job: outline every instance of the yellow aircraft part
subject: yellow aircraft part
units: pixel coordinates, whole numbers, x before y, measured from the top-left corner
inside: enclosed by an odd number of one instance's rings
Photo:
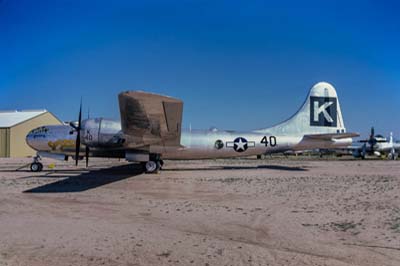
[[[48,146],[53,150],[58,150],[56,149],[63,150],[65,148],[74,148],[76,144],[75,145],[75,140],[58,140],[54,142],[50,141],[48,142]]]

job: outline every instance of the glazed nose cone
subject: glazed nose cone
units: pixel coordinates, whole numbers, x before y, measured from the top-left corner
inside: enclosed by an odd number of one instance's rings
[[[26,142],[32,149],[37,150],[38,150],[43,147],[44,143],[46,143],[47,135],[45,132],[40,131],[40,128],[36,128],[38,129],[34,129],[27,134],[26,138]]]
[[[28,133],[26,137],[26,142],[28,145],[29,146],[34,149],[34,140],[32,131]]]

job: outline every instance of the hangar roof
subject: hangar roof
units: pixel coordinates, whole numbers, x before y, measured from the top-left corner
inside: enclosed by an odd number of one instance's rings
[[[0,127],[5,128],[13,127],[14,126],[18,124],[43,114],[47,112],[48,111],[43,109],[41,110],[18,110],[4,111],[0,111]]]

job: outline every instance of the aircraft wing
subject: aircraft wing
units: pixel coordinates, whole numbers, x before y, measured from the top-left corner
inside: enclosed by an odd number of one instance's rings
[[[348,138],[357,137],[360,135],[357,133],[336,133],[338,134],[333,133],[330,133],[326,134],[316,134],[304,135],[304,137],[303,139],[321,140],[330,141],[336,139],[343,139]]]
[[[120,110],[122,131],[124,135],[126,148],[134,148],[143,147],[151,145],[170,146],[179,146],[180,144],[183,103],[181,100],[161,95],[138,91],[127,91],[119,94],[119,106]]]
[[[376,143],[385,143],[388,141],[384,140],[376,140]],[[357,142],[362,143],[367,143],[370,141],[368,140],[360,140]]]

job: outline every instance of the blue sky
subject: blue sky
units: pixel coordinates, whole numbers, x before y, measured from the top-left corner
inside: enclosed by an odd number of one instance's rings
[[[0,109],[21,109],[46,108],[64,120],[76,119],[81,95],[84,102],[85,111],[90,108],[91,116],[119,118],[117,95],[122,90],[147,90],[181,98],[184,102],[184,127],[207,128],[213,126],[226,129],[246,130],[272,125],[291,116],[302,104],[310,87],[318,81],[328,81],[337,88],[347,129],[368,135],[370,126],[375,125],[376,131],[386,135],[391,131],[400,138],[400,15],[400,4],[392,1],[57,1],[0,0]]]

